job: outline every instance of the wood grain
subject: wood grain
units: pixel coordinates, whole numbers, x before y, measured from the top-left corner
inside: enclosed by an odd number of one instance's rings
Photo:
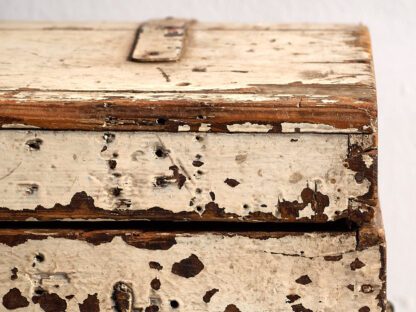
[[[371,136],[344,134],[312,134],[238,133],[232,134],[206,133],[104,132],[17,130],[2,130],[0,134],[0,207],[0,219],[5,220],[101,219],[118,220],[146,219],[153,220],[237,221],[310,222],[320,223],[345,218],[358,223],[371,219],[377,202],[376,183],[375,179],[377,160]]]
[[[271,124],[275,133],[287,128],[299,131],[345,131],[359,133],[376,133],[377,116],[374,77],[369,36],[365,27],[352,25],[255,25],[237,24],[233,25],[196,23],[190,25],[184,54],[178,62],[146,64],[128,61],[128,57],[133,45],[137,28],[131,23],[83,23],[79,24],[35,23],[1,23],[0,28],[1,44],[0,51],[0,92],[0,124],[6,127],[34,126],[47,129],[128,130],[177,131],[183,124],[198,132],[202,124],[211,124],[210,131],[228,132],[227,125],[250,123]]]
[[[171,310],[177,303],[179,310],[196,311],[268,311],[358,311],[366,307],[374,311],[385,311],[384,242],[358,250],[355,232],[288,233],[272,232],[202,232],[182,233],[144,232],[137,230],[110,231],[54,230],[0,230],[0,248],[2,264],[0,294],[3,298],[3,305],[10,303],[13,299],[29,309],[37,309],[45,302],[60,307],[65,306],[67,311],[78,311],[78,305],[90,303],[90,311],[119,311],[141,311],[154,305],[160,310]],[[211,291],[211,297],[207,300],[206,294]],[[232,305],[239,310],[229,310]],[[219,290],[212,294],[213,289]]]

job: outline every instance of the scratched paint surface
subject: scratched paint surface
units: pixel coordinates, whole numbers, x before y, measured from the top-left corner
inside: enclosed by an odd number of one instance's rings
[[[193,131],[230,132],[248,129],[240,124],[255,123],[251,130],[262,132],[301,132],[305,131],[324,132],[376,133],[377,117],[375,82],[369,32],[363,25],[269,24],[234,24],[190,22],[185,32],[182,28],[185,21],[159,20],[143,26],[136,48],[145,60],[178,59],[174,62],[132,62],[130,57],[140,23],[61,23],[57,22],[35,23],[1,22],[0,27],[2,42],[0,49],[0,127],[24,128],[28,126],[59,130],[118,130],[165,131],[176,132],[187,126]],[[9,59],[19,59],[18,64]],[[175,25],[166,28],[166,23]]]
[[[370,184],[366,178],[356,182],[355,172],[345,166],[348,147],[348,136],[341,134],[220,134],[121,132],[63,132],[28,130],[5,130],[0,132],[0,206],[13,210],[34,209],[39,205],[49,209],[57,203],[67,205],[75,193],[83,191],[93,198],[95,206],[108,210],[117,209],[140,210],[158,207],[175,212],[188,211],[203,214],[207,203],[214,201],[227,212],[243,216],[256,212],[270,213],[278,219],[288,218],[282,207],[304,202],[304,208],[300,209],[297,218],[311,219],[316,213],[312,203],[305,202],[306,193],[321,200],[323,213],[330,221],[348,209],[348,201],[366,193]],[[371,165],[372,158],[368,157],[367,164]]]
[[[262,311],[357,311],[365,306],[374,311],[381,311],[377,297],[382,285],[379,276],[381,267],[379,247],[375,246],[360,251],[356,250],[355,233],[309,233],[298,235],[289,235],[278,238],[259,239],[236,235],[201,233],[197,234],[177,234],[176,243],[164,250],[150,250],[129,245],[117,235],[106,243],[92,244],[84,241],[51,237],[41,240],[30,240],[13,247],[0,243],[0,274],[2,282],[0,286],[0,297],[16,287],[29,302],[27,307],[16,311],[43,311],[38,304],[33,304],[32,297],[40,296],[62,306],[64,301],[68,311],[78,311],[78,306],[91,295],[98,299],[99,311],[114,311],[113,288],[119,281],[127,284],[134,295],[133,303],[134,311],[143,311],[154,304],[161,311],[239,311],[243,312]],[[232,304],[239,310],[230,310]],[[43,302],[38,297],[34,302]]]
[[[139,23],[134,26],[121,23],[114,23],[112,28],[100,29],[98,24],[91,24],[88,29],[75,22],[72,26],[46,23],[15,26],[6,22],[0,25],[0,31],[3,41],[0,51],[3,60],[18,57],[22,62],[12,64],[5,62],[0,63],[0,71],[11,74],[0,77],[0,87],[4,90],[12,90],[23,87],[32,89],[55,90],[81,90],[85,91],[102,90],[120,91],[125,90],[157,91],[222,90],[251,87],[263,84],[289,84],[295,82],[306,84],[331,84],[338,85],[353,84],[374,85],[374,77],[371,64],[371,55],[368,44],[368,35],[362,25],[328,25],[324,27],[312,24],[284,25],[267,25],[263,27],[247,24],[235,28],[239,31],[230,31],[233,25],[221,24],[213,25],[202,23],[190,25],[184,53],[179,62],[152,64],[128,62],[127,57],[130,53]],[[30,58],[32,52],[36,54],[36,59]],[[163,69],[165,76],[157,68]]]

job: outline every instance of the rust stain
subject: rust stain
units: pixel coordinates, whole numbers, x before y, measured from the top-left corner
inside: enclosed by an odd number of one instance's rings
[[[204,265],[195,254],[191,254],[191,256],[173,264],[171,272],[175,274],[185,278],[189,278],[193,277],[197,275],[204,269]]]
[[[22,297],[21,291],[17,288],[11,288],[8,293],[4,295],[2,300],[3,306],[10,310],[27,307],[29,304],[28,300],[23,295]]]
[[[93,295],[88,294],[88,297],[84,300],[82,304],[80,302],[79,305],[78,303],[80,312],[98,312],[100,311],[99,304],[99,300],[97,297],[97,293],[96,293]]]

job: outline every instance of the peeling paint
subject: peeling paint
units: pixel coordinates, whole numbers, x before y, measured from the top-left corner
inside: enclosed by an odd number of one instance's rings
[[[201,123],[200,127],[199,127],[198,131],[202,132],[206,132],[211,130],[211,124],[205,123]]]
[[[379,276],[381,266],[379,245],[356,251],[356,233],[309,233],[288,235],[278,238],[254,239],[247,236],[206,233],[176,233],[177,244],[166,250],[152,250],[133,247],[117,235],[111,240],[98,245],[85,241],[58,236],[60,230],[46,236],[44,240],[29,240],[13,247],[0,244],[3,263],[24,273],[15,281],[10,281],[10,270],[0,271],[0,279],[8,282],[0,284],[0,294],[5,295],[11,287],[19,287],[22,296],[35,299],[29,305],[28,310],[35,306],[56,307],[47,311],[79,311],[79,304],[91,303],[94,307],[99,302],[100,311],[112,312],[116,301],[120,311],[130,311],[121,308],[124,303],[129,307],[140,310],[152,305],[158,306],[160,311],[171,310],[171,302],[176,301],[180,309],[186,311],[224,311],[227,306],[235,304],[241,312],[258,311],[290,311],[292,306],[300,304],[313,311],[335,310],[344,312],[357,311],[365,305],[373,311],[382,311],[377,297],[383,282]],[[65,271],[70,281],[58,280],[53,284],[43,285],[34,277],[44,273],[55,274]],[[172,273],[170,268],[181,263],[187,271],[188,278]],[[358,271],[351,271],[350,264],[357,258],[367,264]],[[45,260],[33,267],[33,256],[42,252]],[[208,302],[202,299],[207,290],[218,289]],[[169,269],[157,270],[148,267],[151,260]],[[161,283],[160,289],[155,291],[150,284],[156,277]],[[131,235],[140,240],[145,238],[145,234],[132,231]],[[31,293],[39,286],[43,287],[44,294]],[[343,259],[328,262],[328,257],[339,256]],[[114,293],[116,283],[122,286],[119,293]],[[359,291],[351,291],[348,286],[357,285]],[[200,271],[200,264],[194,266],[199,260],[205,267]],[[315,300],[318,292],[321,300]],[[68,231],[67,236],[73,235]],[[4,236],[4,229],[0,236]]]
[[[281,124],[282,130],[282,132],[286,133],[307,132],[331,133],[351,133],[358,132],[358,129],[356,128],[351,127],[347,129],[339,129],[331,125],[327,125],[322,123],[318,124],[319,123],[294,123],[284,122]]]
[[[227,125],[227,129],[231,132],[266,132],[270,131],[273,127],[272,125],[264,124],[258,124],[247,122],[246,123],[240,124],[236,123],[231,125]]]
[[[178,127],[178,131],[181,132],[191,131],[189,130],[191,129],[189,125],[179,125]]]
[[[215,203],[237,217],[244,218],[259,212],[269,214],[279,220],[278,201],[301,202],[301,192],[309,185],[328,197],[330,202],[323,211],[329,220],[345,217],[347,213],[354,213],[350,206],[351,199],[357,200],[369,192],[370,186],[374,184],[369,175],[374,169],[360,165],[361,157],[358,150],[353,156],[348,155],[348,135],[340,134],[227,134],[209,133],[196,135],[192,133],[119,132],[115,135],[107,132],[12,131],[4,130],[0,134],[0,159],[3,165],[0,169],[0,208],[0,214],[23,212],[25,219],[42,217],[40,211],[35,212],[36,207],[52,208],[56,205],[67,205],[76,193],[85,192],[93,198],[95,206],[108,212],[107,217],[119,215],[133,216],[136,211],[139,218],[153,218],[157,216],[155,206],[171,213],[193,213],[197,207],[203,207],[212,201],[211,192],[215,194]],[[27,141],[36,137],[43,141],[38,150],[29,151],[25,149]],[[305,207],[298,217],[311,220],[315,212],[311,207]],[[82,216],[73,213],[66,215],[58,214],[63,220],[78,219]],[[226,179],[238,181],[238,186],[232,187],[225,183]],[[350,156],[356,158],[349,168],[344,163]],[[96,219],[102,218],[103,214],[97,212]],[[358,222],[363,212],[357,213]]]

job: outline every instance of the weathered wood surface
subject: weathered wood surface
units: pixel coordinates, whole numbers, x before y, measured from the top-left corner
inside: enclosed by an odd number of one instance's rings
[[[385,311],[385,251],[383,239],[378,243],[361,246],[355,232],[288,233],[276,232],[167,232],[118,231],[44,230],[0,230],[0,292],[4,311],[18,307],[17,311],[89,311],[120,311],[124,312],[153,311],[273,312],[280,311],[310,312],[327,311]]]
[[[256,134],[112,132],[47,131],[31,130],[2,130],[0,136],[0,220],[109,219],[192,220],[302,222],[323,222],[346,218],[358,223],[371,220],[377,203],[376,184],[377,156],[373,148],[373,137],[368,135],[328,134]]]
[[[185,125],[198,132],[207,123],[210,131],[229,131],[228,126],[238,126],[246,123],[267,125],[271,132],[298,131],[376,133],[376,97],[370,43],[366,28],[358,25],[262,25],[193,23],[189,29],[184,53],[178,62],[162,63],[137,63],[128,60],[139,24],[129,23],[4,23],[0,23],[0,73],[0,125],[16,128],[30,126],[52,129],[69,129],[102,130],[107,129],[176,131]]]

